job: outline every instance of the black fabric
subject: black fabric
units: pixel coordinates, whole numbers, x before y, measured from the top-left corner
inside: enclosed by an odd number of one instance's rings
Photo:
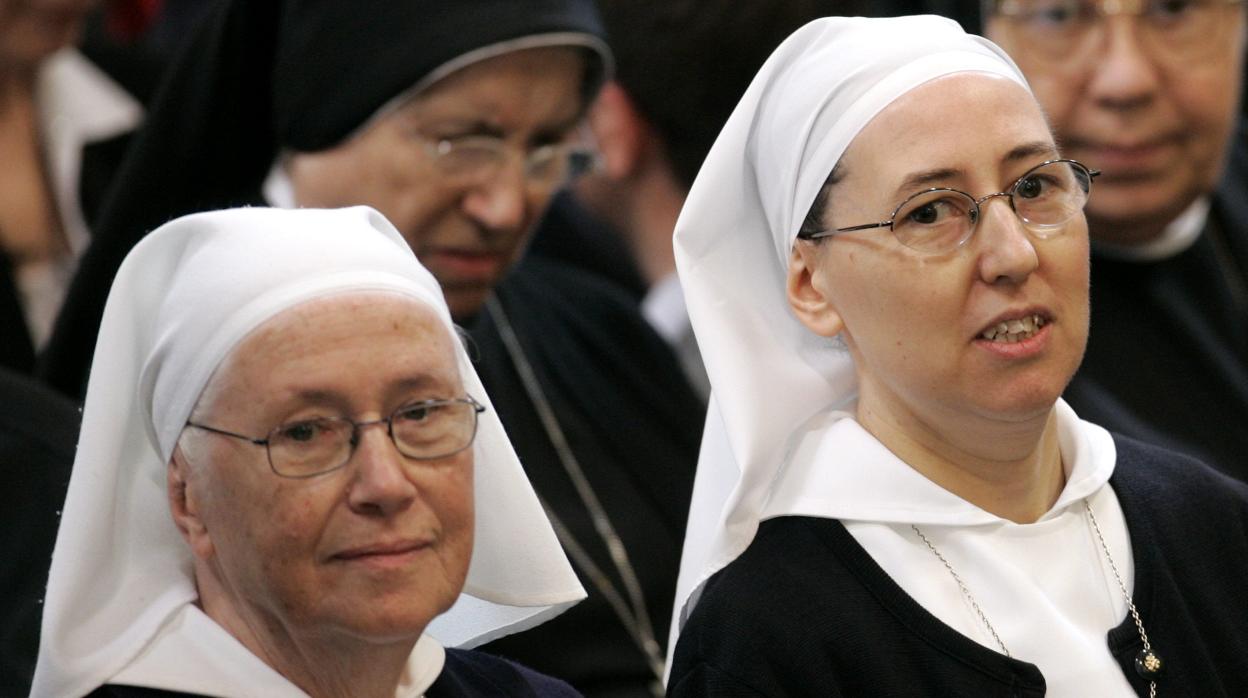
[[[444,669],[424,695],[428,698],[576,698],[581,695],[562,681],[540,674],[524,667],[480,652],[448,649]],[[118,685],[104,685],[87,695],[93,698],[193,698],[196,694],[141,687]]]
[[[1045,683],[1036,666],[991,651],[940,622],[904,592],[836,520],[786,516],[764,522],[746,553],[710,579],[677,645],[668,696],[788,696],[1024,697],[1045,695]],[[1134,598],[1154,648],[1168,664],[1158,683],[1158,695],[1215,698],[1248,695],[1248,557],[1248,488],[1187,457],[1117,436],[1118,462],[1111,483],[1125,515],[1135,562]],[[1131,666],[1142,644],[1130,616],[1108,632],[1107,643],[1137,694],[1148,696],[1148,687]]]
[[[42,605],[50,561],[73,460],[80,416],[75,404],[24,376],[0,368],[0,491],[7,495],[0,526],[0,595],[0,695],[25,696],[29,691],[37,654]]]
[[[1147,440],[1160,436],[1159,442],[1201,459],[1229,475],[1248,481],[1248,344],[1248,134],[1241,132],[1223,182],[1214,199],[1208,224],[1194,246],[1172,258],[1157,262],[1123,262],[1094,254],[1092,264],[1090,337],[1084,361],[1065,397],[1079,414],[1111,429]],[[1097,396],[1108,396],[1116,405],[1109,406]]]
[[[121,182],[108,199],[38,369],[49,383],[73,397],[83,393],[105,300],[118,266],[135,243],[151,230],[181,214],[251,203],[280,150],[320,150],[337,144],[379,108],[451,58],[503,40],[540,33],[563,31],[602,36],[601,28],[590,0],[442,0],[414,3],[401,0],[373,0],[364,13],[356,4],[323,0],[287,0],[280,2],[225,0],[212,9],[167,74],[119,175]]]
[[[637,313],[632,299],[594,276],[551,261],[529,256],[497,290],[497,296],[580,463],[623,542],[640,581],[658,642],[665,644],[704,412],[668,349]],[[577,570],[590,597],[555,619],[533,629],[486,645],[487,650],[565,679],[589,696],[646,696],[653,677],[643,655],[584,571]],[[477,370],[537,491],[619,589],[624,589],[611,559],[537,415],[490,317],[486,313],[468,326]]]
[[[632,252],[620,233],[591,213],[569,192],[565,191],[556,196],[535,232],[528,252],[532,254],[561,261],[609,280],[627,292],[639,304],[647,291],[647,285],[639,270]]]

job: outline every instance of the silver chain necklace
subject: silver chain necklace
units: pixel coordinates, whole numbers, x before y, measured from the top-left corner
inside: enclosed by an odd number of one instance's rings
[[[591,517],[595,530],[605,546],[624,586],[623,595],[607,574],[597,565],[546,501],[539,497],[559,540],[576,565],[584,571],[595,587],[605,598],[634,642],[645,656],[655,680],[651,685],[651,692],[658,697],[663,695],[662,681],[665,665],[660,646],[656,639],[641,587],[624,545],[585,475],[533,370],[506,315],[496,297],[492,296],[486,300],[486,308],[498,329],[505,348],[562,466]]]
[[[1137,674],[1149,682],[1149,698],[1156,698],[1156,678],[1160,676],[1164,666],[1161,658],[1152,648],[1139,613],[1123,581],[1088,500],[1084,498],[1083,503],[1086,514],[1133,619],[1144,648],[1136,655],[1134,663]],[[933,554],[938,558],[956,582],[961,592],[978,616],[1005,656],[1013,657],[962,579],[947,560],[916,524],[912,524],[911,528]]]

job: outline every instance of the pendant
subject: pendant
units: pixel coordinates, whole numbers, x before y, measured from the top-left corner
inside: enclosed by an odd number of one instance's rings
[[[1143,649],[1136,655],[1134,664],[1137,674],[1143,678],[1150,681],[1160,676],[1164,668],[1163,662],[1159,655],[1148,649]]]

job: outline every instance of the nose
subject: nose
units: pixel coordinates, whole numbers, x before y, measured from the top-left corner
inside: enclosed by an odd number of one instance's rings
[[[470,188],[463,198],[462,204],[464,211],[485,229],[510,232],[522,232],[527,226],[530,207],[530,192],[523,159],[510,152],[495,172]]]
[[[348,503],[352,510],[362,515],[388,517],[409,508],[417,495],[417,489],[408,476],[403,456],[399,452],[387,433],[386,422],[379,422],[359,429],[359,439],[348,466],[353,472],[348,495]]]
[[[1136,109],[1152,102],[1160,89],[1161,79],[1158,66],[1147,52],[1142,40],[1141,19],[1129,16],[1112,16],[1101,19],[1105,24],[1104,54],[1092,64],[1092,74],[1089,84],[1089,92],[1099,105],[1120,111]]]
[[[1038,267],[1039,261],[1033,238],[1026,230],[1022,221],[1015,213],[1006,197],[994,197],[981,204],[981,215],[976,235],[980,249],[978,268],[981,280],[989,284],[1022,284]]]

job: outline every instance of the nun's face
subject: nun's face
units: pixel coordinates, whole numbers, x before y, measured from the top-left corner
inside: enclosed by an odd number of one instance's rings
[[[799,317],[818,334],[844,337],[855,362],[860,384],[859,411],[903,429],[928,433],[967,434],[967,420],[1016,422],[1046,416],[1081,361],[1088,328],[1088,247],[1086,222],[1080,212],[1046,240],[1029,233],[1004,196],[986,200],[972,238],[952,252],[931,256],[902,245],[886,227],[845,233],[816,242],[798,241],[790,269],[790,300]],[[840,161],[845,177],[831,189],[826,228],[836,228],[883,221],[908,196],[931,187],[953,187],[977,198],[1009,189],[1027,170],[1058,155],[1050,132],[1034,99],[1012,81],[979,73],[961,73],[933,80],[909,92],[884,109],[858,135]],[[984,333],[1002,323],[1027,323],[1038,316],[1045,321],[1038,330],[985,340]]]
[[[516,51],[474,63],[435,83],[406,105],[385,116],[347,142],[325,152],[294,155],[288,165],[298,205],[325,207],[367,204],[387,215],[441,285],[454,318],[461,319],[475,315],[494,286],[521,256],[530,233],[557,189],[526,175],[523,153],[571,139],[583,111],[584,58],[577,48],[555,47]],[[456,144],[480,136],[502,139],[508,148],[506,166],[485,177],[459,176],[447,170],[447,158],[435,154],[440,143]]]
[[[472,447],[433,462],[408,460],[397,451],[384,423],[361,429],[357,446],[344,468],[304,479],[281,478],[271,470],[265,447],[194,428],[184,430],[170,470],[174,517],[196,556],[201,600],[209,614],[241,638],[248,632],[231,626],[230,620],[277,635],[327,642],[349,638],[374,642],[413,640],[431,619],[451,606],[465,581],[473,540]],[[261,439],[277,426],[317,417],[345,417],[358,422],[382,419],[414,401],[464,396],[450,335],[429,307],[385,293],[343,296],[310,302],[277,315],[246,338],[218,369],[202,396],[191,421]]]

